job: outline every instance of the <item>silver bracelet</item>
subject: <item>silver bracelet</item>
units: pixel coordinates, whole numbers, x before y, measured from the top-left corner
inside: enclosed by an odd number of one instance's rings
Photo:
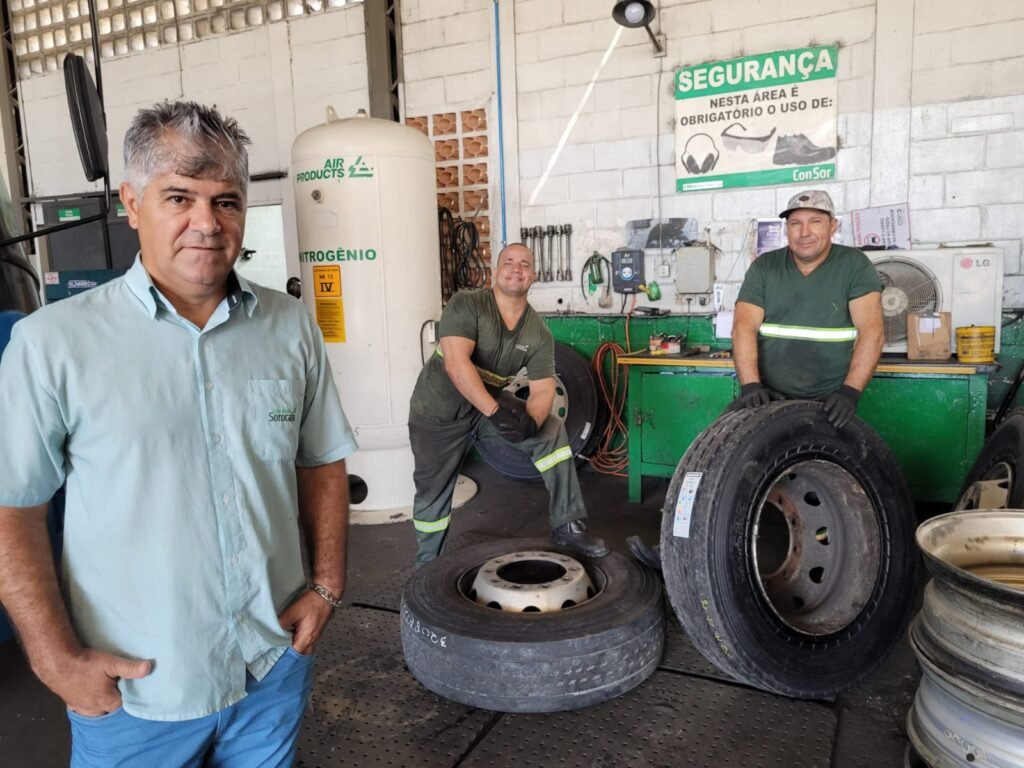
[[[316,583],[310,583],[308,586],[309,590],[314,592],[326,601],[335,609],[342,607],[342,603],[341,600],[335,598],[331,592],[328,589],[321,585]]]

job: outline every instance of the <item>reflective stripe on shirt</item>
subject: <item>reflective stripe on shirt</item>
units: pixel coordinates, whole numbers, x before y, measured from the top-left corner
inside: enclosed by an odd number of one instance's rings
[[[852,341],[857,338],[858,333],[856,327],[836,328],[823,328],[800,326],[793,326],[764,323],[759,328],[759,334],[765,337],[823,342],[843,342]]]
[[[516,376],[502,376],[480,366],[474,365],[484,384],[496,387],[503,388],[509,385],[515,380]],[[439,345],[435,350],[436,355],[443,359],[444,355]]]

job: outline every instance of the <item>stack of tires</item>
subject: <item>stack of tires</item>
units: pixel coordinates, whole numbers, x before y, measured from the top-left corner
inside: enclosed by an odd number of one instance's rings
[[[1024,510],[979,510],[954,512],[931,519],[920,526],[916,536],[932,578],[925,590],[923,605],[910,630],[911,646],[922,668],[922,678],[907,723],[912,749],[908,751],[907,765],[940,768],[959,766],[991,766],[995,768],[1017,768],[1024,765],[1024,545]]]

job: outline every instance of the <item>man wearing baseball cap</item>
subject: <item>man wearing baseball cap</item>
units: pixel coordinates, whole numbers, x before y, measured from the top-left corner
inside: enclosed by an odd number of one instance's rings
[[[855,414],[858,399],[869,382],[878,363],[884,338],[878,271],[861,251],[831,242],[838,225],[832,199],[822,190],[807,190],[792,197],[780,217],[785,219],[789,246],[763,254],[749,267],[737,299],[732,337],[735,368],[742,391],[727,410],[758,407],[778,398],[822,399],[831,425],[842,429]]]

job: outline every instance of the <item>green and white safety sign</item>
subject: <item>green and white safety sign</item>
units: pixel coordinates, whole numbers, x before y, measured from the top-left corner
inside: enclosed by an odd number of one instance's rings
[[[825,182],[836,178],[837,46],[824,46],[784,51],[698,65],[676,71],[676,159],[677,191],[684,192],[779,184]]]

